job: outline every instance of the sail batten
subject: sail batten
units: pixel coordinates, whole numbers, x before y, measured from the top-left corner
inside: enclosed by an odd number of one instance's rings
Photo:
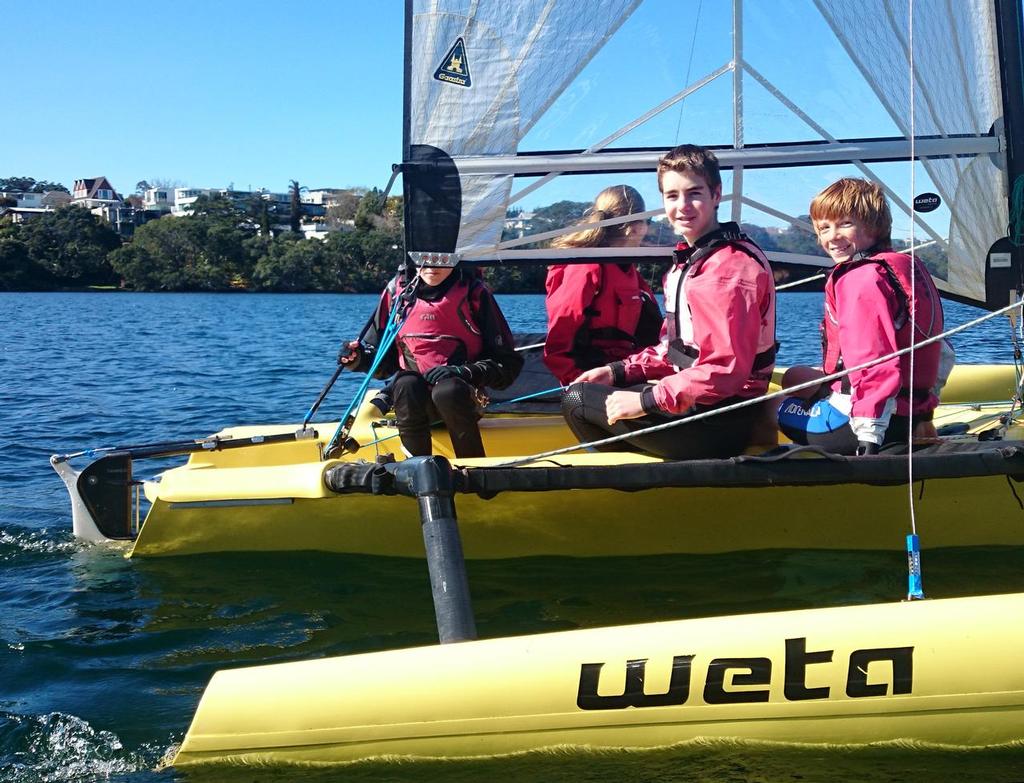
[[[822,164],[855,161],[903,161],[910,156],[910,139],[891,139],[804,143],[788,145],[748,146],[741,149],[716,149],[716,155],[724,169],[739,164],[745,168]],[[533,175],[556,171],[583,173],[610,171],[650,171],[656,167],[658,158],[666,152],[668,148],[635,152],[605,151],[601,153],[569,153],[454,157],[461,171],[467,174],[503,175],[508,174]],[[971,157],[998,153],[1001,149],[1000,140],[994,136],[938,137],[918,137],[916,141],[917,155],[922,158],[936,159],[960,156]]]

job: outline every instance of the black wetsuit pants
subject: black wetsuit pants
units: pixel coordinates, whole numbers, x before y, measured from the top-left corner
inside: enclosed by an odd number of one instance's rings
[[[598,448],[604,451],[639,451],[670,459],[725,458],[741,454],[750,443],[761,409],[760,405],[752,405],[738,410],[648,434],[641,435]],[[584,443],[633,432],[711,409],[700,405],[683,415],[648,414],[636,419],[618,421],[613,425],[608,424],[605,403],[608,396],[619,389],[601,384],[581,383],[570,386],[562,396],[562,412],[570,428],[580,441]],[[739,399],[728,399],[716,406],[723,407]],[[640,392],[645,386],[635,386],[626,390]]]
[[[478,422],[480,418],[472,386],[459,378],[448,378],[431,387],[419,373],[403,371],[396,376],[390,387],[394,411],[402,445],[411,456],[426,456],[432,453],[430,427],[438,421],[443,421],[448,430],[456,457],[485,457]]]

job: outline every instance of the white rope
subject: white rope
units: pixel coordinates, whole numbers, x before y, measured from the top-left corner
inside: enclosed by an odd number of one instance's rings
[[[910,249],[911,263],[910,286],[910,320],[912,340],[909,355],[908,408],[908,429],[907,436],[908,456],[907,463],[908,481],[907,488],[911,530],[912,534],[917,535],[913,472],[914,463],[912,451],[914,423],[913,407],[914,401],[915,355],[913,339],[916,334],[916,281],[915,220],[910,221]],[[916,159],[915,100],[914,42],[914,0],[909,0],[908,9],[908,45],[910,116],[909,120],[910,140],[910,203],[912,209],[916,191],[915,168]]]
[[[822,273],[813,276],[781,285],[777,285],[775,289],[777,292],[802,285],[813,281],[825,278],[828,274]]]
[[[494,465],[500,468],[528,464],[545,458],[610,444],[705,419],[753,405],[768,400],[790,395],[794,392],[814,387],[836,380],[853,372],[860,371],[908,353],[916,348],[924,347],[971,328],[1014,309],[1024,307],[1024,298],[998,310],[889,354],[820,378],[726,406],[714,410],[685,417],[625,434],[539,453]]]

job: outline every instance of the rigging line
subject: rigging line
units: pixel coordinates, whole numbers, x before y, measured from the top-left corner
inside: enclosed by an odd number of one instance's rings
[[[783,291],[792,288],[827,277],[827,273],[821,273],[819,274],[781,285],[777,285],[775,288],[776,291]]]
[[[664,430],[726,413],[769,400],[790,395],[794,392],[818,386],[841,378],[853,372],[860,371],[909,353],[914,347],[921,348],[973,327],[1018,308],[1024,307],[1024,298],[997,310],[908,347],[853,367],[800,384],[712,410],[660,424],[625,434],[535,454],[498,464],[492,467],[513,467],[534,462],[544,458],[623,441],[641,435]]]
[[[396,284],[395,301],[391,310],[383,333],[380,338],[375,356],[366,372],[365,377],[343,413],[338,426],[324,450],[323,454],[328,454],[339,439],[343,431],[347,428],[349,416],[356,410],[357,406],[362,400],[375,372],[394,341],[406,314],[402,310],[403,297],[409,286],[404,286],[400,292]]]
[[[691,40],[691,44],[684,84],[688,84],[690,80],[697,36],[699,26],[703,0],[699,0],[695,18],[693,33]],[[679,144],[679,136],[685,103],[685,96],[680,102],[679,109],[679,113],[675,135],[675,143]]]
[[[915,499],[913,489],[914,467],[913,450],[914,410],[915,343],[917,333],[916,316],[916,280],[915,223],[910,221],[910,254],[911,258],[909,315],[911,327],[911,350],[909,355],[907,447],[908,501],[912,536],[915,544],[917,536]],[[907,50],[909,74],[910,176],[910,200],[913,204],[916,187],[916,115],[915,111],[916,87],[914,56],[914,0],[908,0],[908,37]],[[908,598],[922,598],[919,557],[915,566],[913,551],[910,555],[910,568]],[[932,305],[934,315],[934,301]]]

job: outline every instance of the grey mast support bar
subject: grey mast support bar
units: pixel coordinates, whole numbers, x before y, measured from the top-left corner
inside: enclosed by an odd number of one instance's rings
[[[454,490],[451,466],[444,457],[421,457],[408,460],[400,464],[405,466],[412,462],[417,463],[409,466],[410,492],[417,496],[439,639],[441,644],[471,640],[477,636],[454,500]]]
[[[867,161],[906,160],[910,154],[910,141],[904,137],[878,140],[823,142],[718,150],[714,151],[722,167],[781,167],[802,164],[817,165],[854,160]],[[658,159],[667,149],[632,152],[557,153],[553,154],[458,157],[454,159],[460,173],[464,175],[546,174],[550,172],[577,173],[620,171],[652,171],[656,169]],[[915,155],[919,158],[974,156],[999,153],[1001,148],[1000,138],[989,136],[940,137],[918,138],[915,143]]]
[[[449,462],[443,457],[411,457],[400,462],[370,463],[361,461],[335,464],[324,471],[324,482],[327,488],[340,494],[359,493],[392,495],[397,494],[417,498],[439,637],[441,644],[476,639],[476,631],[454,501],[455,487],[454,473]]]

